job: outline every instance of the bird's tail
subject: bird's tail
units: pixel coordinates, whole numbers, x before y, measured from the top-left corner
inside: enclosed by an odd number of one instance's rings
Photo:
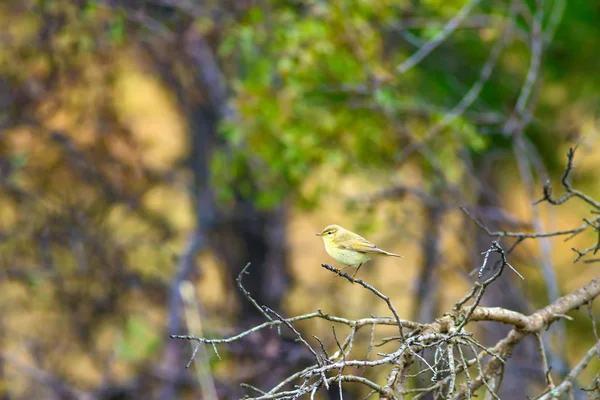
[[[384,254],[388,256],[391,256],[399,258],[405,258],[402,256],[394,253],[388,252],[384,250],[378,249],[380,250],[382,254]]]
[[[405,258],[401,255],[399,255],[394,253],[386,252],[389,256],[391,256],[399,258]]]

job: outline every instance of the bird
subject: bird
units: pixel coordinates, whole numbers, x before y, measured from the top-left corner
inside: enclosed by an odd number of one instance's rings
[[[327,253],[333,258],[346,266],[339,272],[348,267],[353,267],[357,269],[352,276],[353,280],[362,265],[362,264],[372,259],[373,256],[390,256],[400,258],[404,257],[378,248],[375,245],[359,235],[338,225],[329,225],[315,235],[322,237]]]

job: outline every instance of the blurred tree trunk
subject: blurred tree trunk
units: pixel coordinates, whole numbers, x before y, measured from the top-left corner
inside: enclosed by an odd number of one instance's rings
[[[417,284],[417,293],[412,314],[414,320],[421,322],[427,323],[434,320],[438,316],[439,306],[439,273],[437,269],[439,261],[441,234],[441,226],[444,213],[442,204],[438,203],[434,204],[426,204],[427,210],[426,218],[427,226],[422,244],[423,262],[420,269]],[[432,197],[437,199],[437,193]]]
[[[218,135],[219,124],[227,112],[227,101],[226,88],[213,52],[200,34],[191,27],[183,38],[186,55],[192,61],[190,69],[199,85],[197,96],[189,96],[184,88],[185,83],[174,71],[168,59],[164,59],[164,54],[154,52],[164,80],[177,94],[180,102],[187,115],[191,148],[188,161],[188,166],[193,176],[197,223],[197,229],[190,239],[189,245],[181,260],[171,288],[168,333],[185,333],[185,325],[182,319],[182,304],[178,291],[179,283],[192,278],[197,267],[193,257],[197,252],[207,249],[212,250],[227,269],[230,285],[237,297],[240,307],[239,321],[241,326],[247,326],[263,316],[244,297],[236,287],[235,280],[245,265],[250,262],[249,274],[244,279],[244,286],[260,305],[266,305],[275,310],[280,310],[284,293],[289,284],[286,248],[285,220],[286,214],[284,205],[272,210],[260,210],[253,205],[252,200],[236,196],[236,200],[225,208],[218,205],[211,184],[211,160],[215,151],[222,150],[225,144],[220,141]],[[185,365],[190,354],[187,347],[170,340],[166,345],[164,365],[170,378],[161,397],[165,399],[175,398],[178,391],[176,386],[177,378],[183,376]],[[234,193],[239,194],[234,186]]]
[[[218,129],[221,119],[233,112],[227,108],[227,98],[226,87],[214,53],[200,33],[191,27],[184,37],[186,52],[193,61],[193,68],[202,86],[203,95],[200,100],[187,106],[191,141],[190,167],[194,176],[197,207],[198,226],[219,258],[224,262],[232,282],[247,263],[251,262],[250,274],[244,279],[245,287],[261,305],[267,305],[272,308],[279,309],[283,295],[289,283],[286,252],[285,217],[285,209],[283,205],[272,210],[260,210],[253,205],[253,200],[240,195],[238,188],[232,187],[236,200],[225,209],[216,204],[210,180],[210,171],[212,156],[217,149],[224,149],[225,144],[218,139]],[[245,320],[262,316],[236,289],[241,308],[240,320]],[[255,187],[252,174],[248,171],[238,182]]]
[[[518,344],[513,354],[512,361],[505,366],[501,389],[498,394],[500,398],[522,398],[532,384],[543,383],[544,377],[540,370],[541,360],[535,340],[528,338]],[[482,305],[487,306],[501,307],[523,313],[527,315],[532,312],[526,296],[515,283],[516,276],[508,270],[489,287],[482,301]],[[483,190],[478,193],[476,206],[479,210],[501,208],[501,200],[497,195],[497,178],[490,165],[484,165],[483,168],[477,168],[479,182],[483,182]],[[482,235],[480,229],[474,229],[474,241],[475,245],[470,265],[480,266],[482,261],[481,252],[489,248],[493,239],[486,235]],[[486,323],[482,325],[486,331],[488,341],[484,344],[495,343],[502,339],[508,334],[510,327],[495,323]],[[503,248],[508,250],[513,243],[513,240],[500,243]],[[504,228],[494,223],[490,223],[489,226],[494,230]],[[494,266],[497,254],[492,256],[488,265]],[[487,269],[483,277],[491,275],[492,271]]]
[[[417,290],[414,306],[412,313],[412,319],[421,322],[428,323],[434,320],[438,317],[440,296],[439,295],[439,270],[442,220],[444,215],[444,204],[441,202],[436,202],[429,204],[425,201],[426,213],[426,225],[424,237],[422,241],[422,247],[423,261],[421,265],[416,286]],[[428,351],[424,351],[423,356],[430,364],[434,364],[434,352]],[[434,199],[440,198],[440,190],[434,190],[431,197]],[[433,394],[429,393],[424,396],[425,400],[433,399]]]

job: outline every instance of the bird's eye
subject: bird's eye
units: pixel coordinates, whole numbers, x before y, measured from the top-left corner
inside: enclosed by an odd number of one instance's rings
[[[331,235],[332,234],[331,230],[329,233],[328,231],[328,235]]]

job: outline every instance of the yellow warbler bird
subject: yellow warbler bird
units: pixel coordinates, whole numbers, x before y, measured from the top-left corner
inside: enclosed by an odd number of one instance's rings
[[[371,260],[372,256],[389,256],[403,258],[402,256],[379,249],[373,244],[364,238],[338,225],[329,225],[316,235],[322,237],[327,253],[337,261],[349,267],[355,267],[356,270],[352,276],[353,279],[363,263]]]

